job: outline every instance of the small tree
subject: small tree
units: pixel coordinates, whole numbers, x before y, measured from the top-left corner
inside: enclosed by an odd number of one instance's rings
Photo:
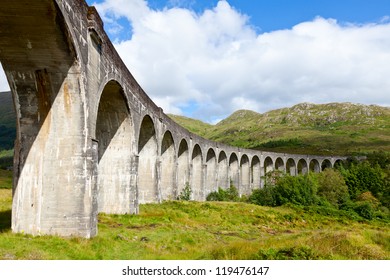
[[[317,174],[318,188],[318,195],[324,198],[333,205],[337,207],[343,203],[348,200],[349,197],[348,188],[343,177],[339,171],[333,169],[327,168],[321,173]]]
[[[180,193],[178,197],[178,200],[182,200],[187,201],[191,200],[192,190],[188,182],[185,185],[185,186],[181,192]]]

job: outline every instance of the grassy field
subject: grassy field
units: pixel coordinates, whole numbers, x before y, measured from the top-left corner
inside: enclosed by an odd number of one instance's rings
[[[12,171],[8,171],[6,170],[0,169],[0,189],[11,189],[12,187]]]
[[[159,204],[140,205],[140,215],[99,215],[98,236],[89,240],[81,238],[64,238],[52,236],[32,236],[12,233],[10,229],[11,210],[11,189],[0,189],[0,259],[163,259],[331,259],[390,259],[390,225],[379,221],[359,221],[353,220],[342,214],[334,215],[319,214],[320,208],[310,208],[306,209],[286,207],[271,208],[242,203],[214,202],[194,202],[172,201]]]

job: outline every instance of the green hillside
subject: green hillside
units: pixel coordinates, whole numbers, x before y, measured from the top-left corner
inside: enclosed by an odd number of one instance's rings
[[[240,110],[215,125],[208,124],[198,120],[174,115],[168,115],[176,122],[187,129],[203,137],[235,146],[250,148],[268,151],[330,155],[334,154],[345,155],[363,154],[374,151],[385,151],[390,152],[390,108],[373,105],[365,105],[346,103],[333,103],[317,105],[306,103],[302,103],[289,108],[284,108],[271,111],[262,114],[247,110]],[[16,133],[15,124],[15,115],[11,92],[0,92],[0,151],[12,149]]]
[[[208,139],[225,143],[231,145],[262,150],[280,152],[317,154],[330,155],[334,154],[343,155],[349,155],[362,154],[374,151],[385,151],[390,152],[390,108],[373,105],[365,105],[346,103],[332,103],[319,105],[306,103],[302,103],[289,108],[284,108],[261,114],[246,110],[240,110],[213,126],[206,124],[200,126],[200,122],[196,120],[192,122],[187,118],[183,119],[177,116],[170,116],[177,122],[191,131],[195,132]],[[191,128],[196,124],[196,131]]]
[[[12,149],[14,144],[14,140],[16,136],[16,119],[14,107],[11,92],[0,92],[0,151]]]

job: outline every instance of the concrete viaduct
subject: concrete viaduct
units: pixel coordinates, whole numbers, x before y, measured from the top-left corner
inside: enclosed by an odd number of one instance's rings
[[[206,195],[219,187],[227,188],[231,180],[241,194],[248,194],[251,190],[262,186],[261,178],[267,171],[278,169],[294,175],[298,173],[319,172],[345,158],[271,153],[237,148],[206,140],[189,132],[175,123],[164,114],[162,109],[156,106],[139,85],[124,64],[104,31],[102,21],[94,7],[90,7],[82,0],[2,0],[0,7],[0,59],[12,91],[17,117],[17,138],[15,142],[12,218],[12,231],[36,235],[43,234],[90,237],[97,235],[97,214],[101,212],[122,214],[127,213],[137,213],[139,204],[174,199],[187,183],[192,187],[194,200],[205,200]]]

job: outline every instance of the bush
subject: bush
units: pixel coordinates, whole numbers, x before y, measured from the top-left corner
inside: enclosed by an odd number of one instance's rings
[[[189,201],[191,199],[192,191],[191,187],[190,187],[189,183],[186,183],[185,187],[184,188],[180,193],[177,199],[180,200]]]
[[[239,201],[240,199],[239,194],[237,189],[234,185],[230,185],[230,187],[226,190],[223,189],[219,187],[217,192],[211,192],[206,198],[207,201]]]
[[[331,205],[338,207],[342,204],[349,199],[348,188],[343,177],[339,171],[332,169],[327,168],[321,173],[316,174],[318,183],[318,195],[323,198],[327,200]]]
[[[366,219],[371,220],[373,219],[375,215],[375,211],[371,204],[368,202],[358,202],[356,203],[355,204],[354,211],[362,217]]]
[[[249,198],[249,202],[256,204],[266,206],[280,206],[289,203],[296,205],[311,205],[320,204],[321,200],[316,194],[317,192],[317,183],[314,176],[305,175],[303,176],[292,176],[286,175],[277,179],[274,186],[267,185],[263,189],[255,190]]]
[[[369,191],[375,196],[380,196],[384,193],[386,185],[385,179],[385,175],[379,166],[380,165],[371,166],[368,162],[356,164],[352,164],[349,169],[341,168],[341,172],[345,180],[351,198],[356,199],[360,194],[364,192]]]
[[[291,203],[297,205],[314,205],[319,203],[320,201],[316,194],[317,192],[317,183],[315,177],[307,175],[301,176],[291,176],[287,175],[279,179],[273,190],[273,194],[276,206],[279,206],[287,203]]]
[[[274,187],[272,186],[265,186],[264,188],[260,189],[255,189],[249,197],[248,200],[251,203],[264,206],[276,206],[276,201],[274,197]]]

